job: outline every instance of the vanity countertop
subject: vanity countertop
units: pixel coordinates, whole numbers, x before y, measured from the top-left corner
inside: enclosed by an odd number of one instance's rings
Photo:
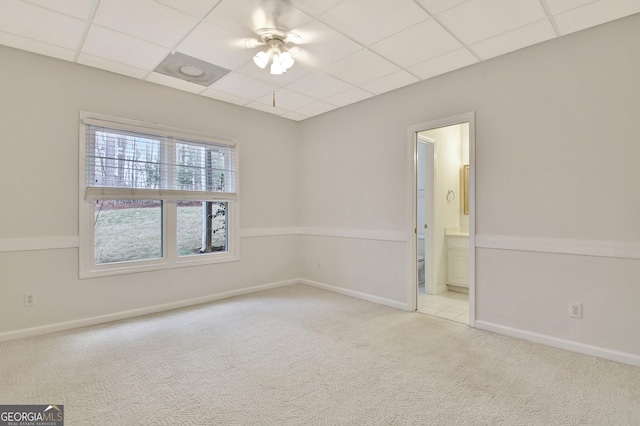
[[[450,237],[468,237],[469,233],[468,228],[454,227],[445,227],[445,236]]]

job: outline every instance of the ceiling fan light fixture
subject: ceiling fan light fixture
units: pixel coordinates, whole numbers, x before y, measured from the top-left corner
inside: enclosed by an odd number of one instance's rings
[[[274,54],[274,59],[271,65],[270,69],[270,73],[273,75],[282,75],[286,70],[284,69],[279,61],[275,59],[275,55]]]
[[[279,55],[279,59],[282,67],[286,70],[287,70],[293,66],[295,62],[292,56],[288,51],[284,51]]]
[[[254,63],[259,67],[259,68],[264,69],[268,63],[270,58],[270,54],[263,50],[263,51],[258,52],[253,58]]]
[[[257,53],[254,57],[254,62],[259,68],[264,69],[271,60],[270,73],[274,75],[280,75],[284,73],[294,65],[293,55],[285,45],[291,41],[300,42],[301,40],[297,34],[289,32],[286,28],[279,27],[263,28],[256,31],[262,42],[256,40],[256,45],[267,45],[266,49]],[[298,54],[299,48],[294,47]],[[250,43],[245,43],[248,47]]]

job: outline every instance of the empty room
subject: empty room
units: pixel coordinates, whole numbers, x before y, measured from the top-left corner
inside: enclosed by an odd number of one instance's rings
[[[506,424],[511,425],[640,424],[640,126],[640,0],[1,0],[0,5],[0,345],[0,424],[98,425]]]

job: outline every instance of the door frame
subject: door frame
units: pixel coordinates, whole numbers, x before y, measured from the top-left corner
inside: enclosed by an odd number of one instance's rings
[[[407,267],[410,271],[408,281],[406,286],[408,306],[409,310],[413,311],[417,310],[417,289],[418,283],[417,268],[417,140],[419,132],[465,123],[469,123],[469,269],[469,326],[475,327],[476,287],[476,273],[475,244],[476,226],[475,222],[476,210],[475,196],[476,192],[475,117],[475,111],[442,118],[419,123],[409,126],[407,132],[407,181],[406,185],[407,191],[407,234],[409,238],[407,250]]]

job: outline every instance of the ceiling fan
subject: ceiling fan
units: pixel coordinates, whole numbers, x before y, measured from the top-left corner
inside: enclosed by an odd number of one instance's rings
[[[264,69],[271,61],[270,72],[273,75],[280,75],[284,73],[293,66],[295,62],[294,58],[300,51],[297,46],[286,46],[289,44],[297,44],[302,42],[301,36],[291,31],[280,22],[282,17],[290,10],[291,5],[289,0],[262,0],[261,5],[267,18],[266,21],[267,26],[255,30],[257,38],[253,38],[245,40],[245,46],[249,48],[255,48],[261,46],[265,46],[262,50],[258,51],[253,58],[254,62],[259,68]]]

